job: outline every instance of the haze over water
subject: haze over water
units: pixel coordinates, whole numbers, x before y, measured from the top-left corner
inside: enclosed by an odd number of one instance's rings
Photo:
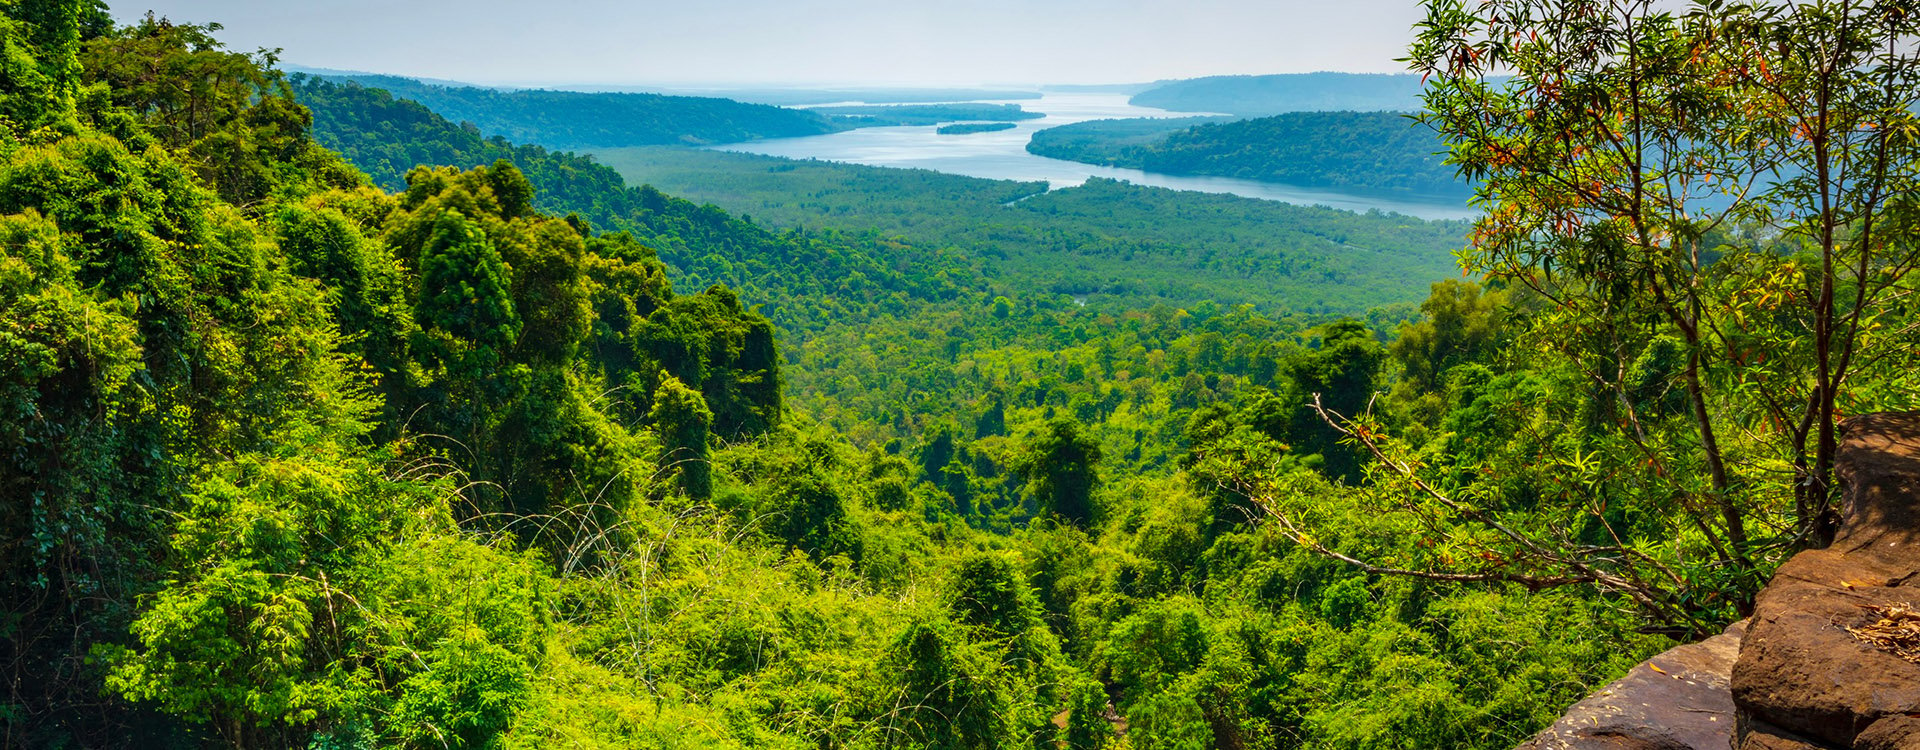
[[[1045,113],[1043,118],[1021,121],[1009,130],[963,135],[939,135],[934,126],[870,127],[817,136],[774,139],[719,145],[713,149],[800,159],[816,159],[886,167],[917,168],[981,178],[1048,182],[1053,189],[1077,186],[1094,177],[1109,178],[1147,186],[1232,195],[1364,212],[1375,209],[1428,219],[1465,219],[1479,215],[1464,203],[1344,192],[1232,178],[1154,174],[1135,169],[1108,167],[1042,157],[1024,150],[1034,131],[1089,120],[1144,117],[1169,118],[1209,114],[1173,112],[1131,105],[1126,94],[1049,93],[1041,98],[990,102],[1017,104],[1030,111]]]

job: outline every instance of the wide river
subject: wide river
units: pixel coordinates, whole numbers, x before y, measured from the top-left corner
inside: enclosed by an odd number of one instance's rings
[[[1375,209],[1429,219],[1468,219],[1478,214],[1462,202],[1439,202],[1300,187],[1244,179],[1156,174],[1133,169],[1106,167],[1036,156],[1024,150],[1034,131],[1096,119],[1151,117],[1184,117],[1193,115],[1130,105],[1125,94],[1046,93],[1041,99],[1007,100],[1046,117],[1018,122],[1011,130],[963,135],[938,135],[934,126],[864,128],[819,136],[773,139],[722,145],[715,149],[801,159],[809,158],[886,167],[917,168],[983,178],[1047,182],[1054,189],[1079,185],[1093,177],[1111,178],[1141,185],[1211,193],[1223,193],[1304,205],[1319,205],[1362,212]]]

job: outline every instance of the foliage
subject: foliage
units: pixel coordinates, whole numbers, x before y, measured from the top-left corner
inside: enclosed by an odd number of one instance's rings
[[[711,473],[708,463],[710,435],[713,415],[700,395],[672,376],[665,376],[658,388],[649,417],[662,436],[661,466],[677,475],[681,491],[694,500],[705,500],[711,496]]]
[[[1156,173],[1217,176],[1373,192],[1406,192],[1435,197],[1465,197],[1471,190],[1444,162],[1445,144],[1404,114],[1373,112],[1302,112],[1231,122],[1203,122],[1186,128],[1146,129],[1153,121],[1090,121],[1036,132],[1027,149],[1040,156],[1139,169]]]
[[[1463,175],[1484,181],[1477,198],[1488,207],[1463,258],[1469,267],[1525,293],[1537,307],[1524,328],[1540,374],[1575,392],[1563,408],[1583,425],[1583,439],[1540,451],[1586,481],[1570,486],[1548,476],[1537,501],[1515,507],[1508,487],[1439,478],[1387,440],[1360,439],[1393,459],[1394,481],[1425,498],[1415,503],[1469,522],[1443,527],[1451,537],[1493,536],[1488,561],[1528,560],[1546,580],[1592,582],[1630,595],[1650,617],[1704,633],[1728,601],[1743,612],[1773,564],[1794,548],[1825,545],[1836,526],[1832,448],[1839,413],[1905,407],[1904,377],[1866,364],[1909,348],[1900,304],[1917,257],[1904,238],[1907,195],[1919,161],[1913,143],[1916,22],[1904,4],[1811,2],[1756,6],[1707,2],[1677,14],[1643,1],[1596,10],[1584,4],[1494,3],[1470,10],[1457,2],[1431,2],[1410,62],[1434,81],[1423,120],[1443,134]],[[1560,534],[1535,519],[1559,514]]]
[[[213,35],[220,27],[177,24],[149,15],[134,25],[89,39],[81,53],[82,78],[91,88],[89,105],[118,109],[140,121],[144,136],[184,152],[187,162],[227,202],[246,207],[268,198],[325,186],[351,186],[361,179],[332,154],[316,146],[307,135],[312,115],[294,103],[285,77],[272,67],[277,59],[272,51],[250,54],[228,51]]]
[[[449,486],[388,480],[380,467],[336,444],[292,444],[284,456],[250,456],[223,466],[191,491],[171,545],[176,560],[189,561],[131,625],[137,649],[102,648],[113,668],[106,685],[131,699],[153,701],[170,713],[214,726],[225,741],[237,746],[296,743],[305,736],[346,732],[417,745],[483,747],[507,728],[538,663],[547,627],[543,575],[530,560],[498,552],[459,535],[445,511]]]
[[[1013,470],[1028,480],[1032,494],[1039,499],[1040,511],[1057,514],[1072,523],[1085,524],[1094,518],[1093,496],[1099,479],[1095,467],[1101,457],[1099,445],[1081,434],[1081,430],[1071,418],[1061,417],[1048,422],[1039,434],[1033,436],[1014,461]]]

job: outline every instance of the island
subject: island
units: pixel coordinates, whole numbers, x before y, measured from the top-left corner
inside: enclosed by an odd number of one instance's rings
[[[939,127],[936,132],[941,135],[962,135],[1009,130],[1015,128],[1016,124],[1012,122],[970,122],[946,125]]]
[[[1024,110],[1019,104],[1002,104],[963,102],[959,103],[904,105],[859,105],[807,108],[809,112],[825,116],[843,127],[906,126],[920,126],[965,121],[997,121],[1010,122],[1044,117],[1043,113]]]

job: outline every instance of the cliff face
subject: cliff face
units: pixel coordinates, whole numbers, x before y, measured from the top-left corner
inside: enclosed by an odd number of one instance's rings
[[[1757,601],[1753,617],[1720,636],[1658,655],[1571,709],[1563,719],[1521,747],[1530,750],[1887,750],[1920,748],[1920,665],[1908,658],[1920,658],[1920,413],[1866,415],[1847,422],[1837,462],[1845,492],[1844,522],[1833,546],[1798,554],[1781,567]]]

